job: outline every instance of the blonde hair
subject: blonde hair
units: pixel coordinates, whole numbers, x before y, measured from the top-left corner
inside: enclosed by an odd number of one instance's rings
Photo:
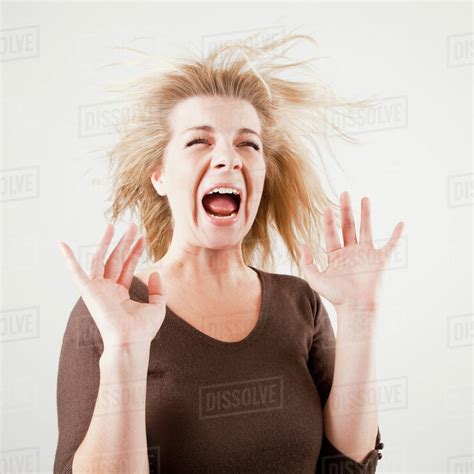
[[[276,237],[280,237],[287,249],[291,268],[295,264],[300,277],[298,242],[305,242],[312,250],[315,261],[322,270],[327,262],[323,246],[323,212],[326,207],[332,207],[338,227],[340,217],[338,201],[333,201],[325,190],[314,158],[318,157],[326,174],[321,148],[325,144],[332,153],[329,143],[330,136],[337,136],[352,143],[357,142],[330,119],[330,113],[340,108],[360,108],[369,106],[368,100],[350,101],[336,96],[331,88],[319,79],[315,71],[308,66],[312,60],[290,62],[284,52],[276,50],[296,40],[306,40],[314,45],[318,44],[311,36],[304,34],[288,34],[259,42],[257,33],[243,40],[216,46],[205,58],[193,53],[188,57],[168,61],[168,67],[152,67],[152,71],[127,82],[121,87],[134,103],[135,113],[119,125],[120,137],[108,154],[113,186],[111,194],[112,205],[105,214],[114,221],[127,210],[139,212],[147,243],[147,250],[153,261],[159,260],[167,251],[173,234],[173,221],[167,197],[158,195],[149,178],[154,170],[162,168],[164,151],[172,133],[169,124],[170,115],[177,102],[192,96],[224,96],[245,100],[252,104],[260,118],[266,173],[260,205],[251,229],[242,241],[242,253],[245,264],[275,272]],[[276,77],[280,72],[308,71],[308,81],[293,81]]]

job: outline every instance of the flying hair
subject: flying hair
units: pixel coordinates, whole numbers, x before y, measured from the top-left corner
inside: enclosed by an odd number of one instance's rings
[[[164,152],[173,132],[170,127],[170,116],[177,103],[192,96],[221,96],[250,101],[259,116],[262,132],[263,152],[266,168],[264,186],[258,210],[251,228],[241,243],[244,263],[274,272],[279,238],[286,250],[279,258],[290,262],[291,268],[301,277],[298,243],[305,242],[312,250],[315,262],[322,271],[327,266],[327,256],[324,249],[323,214],[326,207],[332,207],[338,227],[340,220],[339,203],[334,191],[324,157],[323,149],[337,162],[329,141],[338,138],[353,144],[359,143],[336,122],[337,114],[347,114],[375,105],[373,99],[351,100],[337,96],[331,87],[319,78],[314,62],[318,57],[293,62],[287,54],[291,48],[306,40],[317,49],[318,43],[311,35],[288,33],[265,38],[258,32],[243,39],[216,45],[206,54],[202,51],[190,51],[184,56],[169,59],[147,54],[142,65],[149,70],[112,89],[131,101],[134,112],[118,125],[119,139],[107,153],[111,182],[110,207],[106,212],[106,218],[115,221],[126,212],[138,213],[149,258],[154,262],[162,258],[170,245],[173,231],[173,216],[166,196],[158,195],[150,180],[152,173],[163,166]],[[303,76],[300,80],[291,80],[299,74]],[[279,77],[286,72],[291,78]]]

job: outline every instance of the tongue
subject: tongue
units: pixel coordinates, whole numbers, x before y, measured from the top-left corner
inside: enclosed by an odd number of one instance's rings
[[[238,207],[236,202],[231,196],[227,195],[211,194],[213,195],[206,195],[203,199],[203,205],[206,211],[215,215],[225,216],[237,211]]]

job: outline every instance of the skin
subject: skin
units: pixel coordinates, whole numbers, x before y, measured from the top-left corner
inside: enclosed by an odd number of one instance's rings
[[[143,235],[132,245],[138,228],[132,223],[104,264],[104,259],[114,233],[113,225],[108,224],[93,258],[89,276],[84,272],[68,245],[60,241],[60,247],[76,284],[99,329],[104,342],[104,351],[101,361],[101,380],[120,375],[120,383],[126,384],[139,374],[147,382],[142,370],[148,366],[149,346],[165,318],[165,281],[179,281],[182,285],[199,283],[212,292],[231,288],[259,277],[243,263],[241,243],[253,223],[261,198],[265,174],[265,163],[260,139],[252,134],[237,134],[238,128],[247,127],[261,134],[260,121],[255,109],[247,102],[226,98],[192,97],[178,104],[171,117],[173,136],[166,150],[163,171],[156,170],[150,178],[159,195],[168,197],[172,211],[175,228],[171,244],[165,257],[148,269],[149,304],[131,301],[128,291],[139,259],[144,249]],[[343,244],[339,241],[332,212],[329,208],[325,211],[324,223],[329,265],[325,272],[319,272],[306,245],[300,246],[301,264],[309,285],[334,305],[337,315],[337,331],[334,382],[324,410],[325,435],[341,452],[359,462],[373,449],[378,425],[376,404],[368,405],[375,375],[375,329],[378,316],[379,290],[383,270],[401,235],[403,223],[398,223],[387,245],[380,249],[373,249],[368,198],[362,199],[360,237],[357,241],[349,194],[345,192],[341,196]],[[89,431],[74,461],[74,466],[89,466],[93,454],[109,450],[139,449],[144,452],[141,462],[146,459],[145,418],[143,413],[139,419],[93,417]],[[231,226],[218,227],[204,219],[198,198],[208,186],[222,180],[238,183],[245,189],[244,212],[241,219]],[[340,411],[340,400],[346,400],[349,392],[353,400],[355,385],[359,388],[355,402],[364,409]],[[188,128],[210,124],[216,131],[184,131]],[[187,147],[188,142],[198,137],[205,137],[205,142]],[[107,438],[106,433],[118,433],[118,441]],[[243,144],[249,140],[255,142],[261,150]]]
[[[379,314],[379,293],[383,271],[400,238],[404,223],[400,222],[396,225],[387,244],[378,250],[373,245],[370,217],[370,203],[368,198],[364,197],[361,202],[361,219],[359,240],[357,240],[349,193],[345,192],[340,195],[343,242],[340,241],[331,209],[326,209],[324,216],[324,228],[328,261],[328,266],[325,272],[320,272],[313,260],[309,247],[304,244],[300,246],[302,267],[309,285],[317,292],[331,302],[337,313],[337,332],[335,356],[335,366],[333,383],[328,400],[324,408],[325,435],[340,451],[358,462],[362,462],[368,453],[374,448],[378,425],[377,406],[377,397],[372,397],[376,383],[375,357],[376,353],[376,325]]]
[[[260,120],[254,107],[246,101],[219,97],[191,97],[176,105],[171,118],[172,137],[165,151],[163,171],[156,170],[150,178],[159,196],[167,196],[171,207],[175,226],[171,243],[166,255],[149,269],[148,273],[159,270],[169,276],[179,275],[180,284],[203,282],[208,291],[213,292],[257,278],[254,272],[246,266],[243,260],[241,245],[243,239],[250,229],[257,213],[263,189],[266,166],[263,153],[263,144],[259,137],[250,133],[237,133],[240,128],[248,128],[261,135]],[[245,190],[241,205],[244,211],[240,220],[231,226],[217,226],[207,220],[200,202],[203,192],[211,185],[218,182],[231,182],[239,185]],[[215,129],[214,133],[204,130],[186,131],[189,127],[208,125]],[[187,146],[192,139],[204,138],[203,142]],[[260,150],[250,145],[247,141],[252,141]]]
[[[325,272],[320,272],[314,263],[308,245],[301,245],[302,260],[305,276],[311,287],[329,300],[338,312],[349,312],[355,309],[373,313],[375,319],[378,309],[380,285],[383,269],[395,248],[403,230],[403,222],[399,222],[394,229],[388,243],[380,249],[374,249],[370,218],[369,198],[365,197],[361,200],[361,211],[360,240],[357,240],[349,193],[344,191],[340,197],[342,224],[343,244],[340,243],[332,210],[327,208],[324,215],[324,229],[326,244],[326,251],[328,258],[328,267]]]
[[[108,224],[97,249],[93,254],[89,276],[81,267],[68,244],[59,243],[74,281],[100,332],[104,343],[104,350],[100,359],[100,380],[98,399],[106,398],[111,385],[125,391],[134,383],[140,396],[135,397],[136,409],[132,412],[129,407],[115,414],[96,413],[100,404],[96,405],[88,431],[73,458],[73,472],[103,472],[103,453],[117,453],[116,460],[124,455],[132,472],[148,472],[146,431],[145,398],[150,345],[163,322],[166,311],[166,284],[173,284],[173,275],[179,275],[180,285],[200,283],[214,292],[235,287],[259,277],[244,264],[241,251],[241,241],[250,229],[258,208],[263,188],[265,169],[261,143],[257,137],[249,134],[237,134],[236,130],[242,127],[250,128],[260,134],[260,122],[254,108],[249,103],[211,98],[192,98],[179,104],[172,113],[173,136],[166,150],[164,171],[153,173],[152,182],[159,194],[168,196],[173,215],[175,227],[171,244],[165,257],[150,269],[148,280],[149,303],[139,303],[130,298],[129,291],[138,261],[144,249],[144,239],[142,235],[132,247],[138,228],[132,223],[104,264],[106,254],[114,233],[114,226]],[[242,218],[232,226],[220,227],[207,222],[199,211],[197,198],[209,185],[224,181],[238,183],[244,190]],[[187,143],[197,135],[196,131],[183,133],[184,129],[196,125],[212,125],[215,129],[214,134],[202,131],[206,143],[186,147]],[[245,143],[251,139],[260,146],[258,151]],[[132,460],[128,458],[130,451],[136,453]]]

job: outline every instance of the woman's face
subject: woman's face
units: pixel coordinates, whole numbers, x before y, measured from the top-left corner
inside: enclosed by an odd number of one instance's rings
[[[247,101],[223,97],[213,97],[193,96],[176,105],[171,116],[172,137],[165,151],[163,171],[154,173],[151,179],[155,188],[160,195],[167,195],[173,216],[175,233],[188,244],[217,249],[238,246],[250,229],[256,215],[262,194],[266,169],[261,138],[260,120],[254,107]],[[205,197],[208,192],[216,188],[237,188],[241,194],[215,193]]]

